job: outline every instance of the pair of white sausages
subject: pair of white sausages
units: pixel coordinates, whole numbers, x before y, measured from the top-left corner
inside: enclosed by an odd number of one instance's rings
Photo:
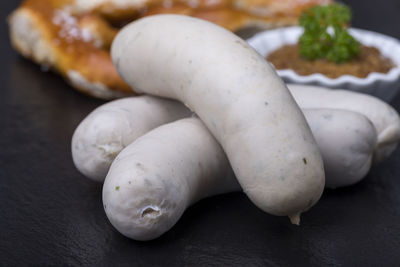
[[[386,146],[394,149],[400,137],[399,119],[397,113],[387,104],[380,100],[373,97],[341,90],[332,90],[321,88],[290,85],[291,90],[297,101],[303,105],[311,100],[315,102],[311,109],[303,109],[307,120],[324,158],[325,172],[327,173],[326,186],[332,188],[353,184],[363,178],[370,166],[370,158],[378,153],[381,159],[384,154],[380,152],[380,148]],[[122,149],[139,137],[156,127],[190,115],[190,111],[178,102],[149,96],[142,96],[122,99],[108,103],[96,109],[83,121],[76,130],[72,142],[72,153],[75,165],[88,178],[98,181],[103,182],[113,160]],[[340,96],[344,99],[352,99],[348,106],[335,107],[333,103],[321,101],[327,96],[332,99],[336,99]],[[343,110],[353,110],[357,106],[362,107],[359,102],[364,102],[363,107],[356,112],[340,112],[339,108]],[[381,138],[375,146],[376,135],[387,138]],[[372,129],[366,118],[375,122]],[[323,109],[318,111],[314,108]],[[375,114],[370,116],[371,111]]]
[[[383,155],[379,149],[386,146],[394,148],[400,138],[399,118],[396,112],[390,106],[379,99],[361,94],[338,90],[333,90],[307,86],[289,85],[292,93],[300,104],[323,156],[326,175],[326,187],[334,188],[352,184],[363,178],[370,166],[370,157],[376,158],[376,153]],[[77,128],[72,139],[72,154],[74,162],[79,171],[87,177],[96,181],[103,182],[113,160],[120,151],[136,139],[154,128],[172,121],[190,116],[191,112],[178,102],[149,96],[141,96],[117,100],[103,105],[95,110],[85,118]],[[344,99],[353,99],[348,105],[334,106],[332,102],[323,103],[323,98],[338,99],[337,95]],[[355,106],[364,107],[356,112],[340,112],[340,109],[346,111],[354,110]],[[313,105],[305,109],[303,105],[311,101],[315,101]],[[381,138],[377,144],[373,141],[377,135],[387,137]],[[368,121],[375,121],[372,129]],[[376,115],[370,116],[371,110]],[[336,103],[343,103],[339,99]],[[358,104],[364,101],[363,105]],[[389,132],[393,134],[384,134]]]
[[[208,23],[179,16],[159,16],[137,22],[123,31],[113,48],[113,57],[120,72],[136,90],[179,99],[195,110],[222,145],[227,153],[241,185],[252,200],[261,208],[273,214],[296,217],[315,203],[321,195],[323,183],[323,172],[318,151],[302,115],[285,87],[265,63],[239,39]],[[160,127],[140,138],[122,152],[113,163],[103,188],[103,199],[107,215],[114,226],[122,233],[134,239],[145,240],[157,237],[173,225],[188,205],[208,195],[239,189],[222,150],[198,119],[189,119]],[[158,45],[163,38],[165,30],[179,40],[185,39],[185,45],[200,44],[200,53],[194,53],[184,47],[163,47],[160,53],[149,55],[152,45]],[[223,64],[217,64],[209,70],[207,65],[213,60],[201,60],[210,56],[210,53],[222,53]],[[371,135],[361,151],[370,156],[368,147],[373,147],[377,137]],[[169,61],[168,70],[158,66],[153,56],[162,63],[165,55]],[[360,115],[354,115],[364,119],[365,134],[373,132],[370,122]],[[177,136],[166,139],[158,136],[169,132],[170,127]],[[180,29],[174,34],[180,24],[185,24],[197,33]],[[184,61],[190,65],[198,61],[192,69],[179,68]],[[121,53],[130,54],[135,62],[121,57]],[[161,82],[167,85],[166,91],[157,91]],[[228,55],[234,55],[238,63],[232,62]],[[368,157],[367,164],[363,171],[368,171],[370,162]],[[217,79],[221,75],[234,81]],[[326,118],[334,118],[324,110]],[[153,147],[158,147],[158,152],[151,151]],[[158,29],[162,22],[167,26]],[[205,54],[201,48],[208,48]],[[240,70],[239,63],[246,71]],[[222,51],[224,46],[229,52]],[[205,39],[199,33],[207,35]],[[138,69],[141,63],[144,69]],[[133,70],[134,76],[128,73]],[[228,43],[221,46],[222,41]],[[193,135],[193,140],[187,137]]]
[[[172,227],[180,217],[186,207],[204,197],[227,192],[240,190],[224,153],[219,145],[200,121],[196,118],[180,120],[158,128],[146,134],[123,151],[113,165],[104,185],[104,204],[107,215],[114,226],[123,234],[136,240],[149,240],[157,237]],[[156,126],[188,115],[188,111],[178,102],[147,96],[140,96],[113,101],[96,109],[80,124],[74,134],[72,145],[72,152],[75,164],[81,172],[92,173],[90,178],[102,181],[106,175],[105,166],[109,166],[117,153],[114,149],[109,150],[109,154],[104,154],[104,147],[114,147],[116,143],[118,148],[125,146],[119,140],[129,143]],[[362,179],[369,170],[376,142],[376,129],[365,116],[358,113],[344,110],[324,109],[309,109],[304,112],[323,156],[328,186],[334,187],[352,184]],[[373,97],[368,101],[368,107],[378,110],[389,105]],[[161,110],[168,113],[155,119],[136,115],[140,114],[155,114]],[[97,164],[87,165],[82,161],[76,159],[97,159]],[[359,94],[345,91],[345,97],[353,97],[356,104]],[[311,97],[313,88],[297,88],[301,90],[310,90],[310,94],[302,97]],[[397,124],[384,125],[385,129]],[[100,129],[95,133],[89,129]],[[388,120],[385,116],[380,120]],[[148,167],[154,164],[158,167]],[[331,90],[319,89],[328,92]]]

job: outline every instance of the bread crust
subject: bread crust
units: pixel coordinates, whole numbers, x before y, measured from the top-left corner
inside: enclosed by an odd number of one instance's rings
[[[115,25],[122,26],[128,22],[141,17],[155,14],[166,13],[184,14],[208,20],[228,29],[234,31],[249,27],[270,28],[295,24],[300,13],[305,8],[311,5],[327,3],[331,0],[261,0],[218,0],[214,1],[198,0],[25,0],[9,17],[10,40],[13,46],[19,53],[33,61],[60,74],[75,88],[84,93],[98,98],[109,99],[135,94],[134,90],[129,87],[120,77],[111,61],[109,49],[112,42],[119,29]],[[263,11],[257,13],[253,10]]]

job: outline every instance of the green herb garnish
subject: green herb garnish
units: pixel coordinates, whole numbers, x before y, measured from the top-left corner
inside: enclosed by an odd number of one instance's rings
[[[351,9],[345,5],[337,3],[323,6],[315,6],[303,12],[299,20],[299,24],[305,29],[299,40],[299,52],[302,57],[311,60],[322,58],[337,63],[342,63],[348,61],[360,53],[360,44],[348,33],[347,28],[351,19]]]

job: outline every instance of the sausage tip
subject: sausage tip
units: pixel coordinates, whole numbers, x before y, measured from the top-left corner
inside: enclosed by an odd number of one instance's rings
[[[300,213],[296,213],[298,214],[290,215],[289,218],[292,224],[298,225],[299,227],[300,223]]]

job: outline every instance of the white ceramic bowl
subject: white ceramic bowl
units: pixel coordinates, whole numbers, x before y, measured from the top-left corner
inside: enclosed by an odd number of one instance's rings
[[[302,76],[289,69],[281,70],[277,70],[278,75],[287,83],[291,83],[317,85],[332,88],[341,88],[371,94],[389,102],[396,94],[400,86],[400,40],[374,32],[352,28],[349,30],[351,35],[364,45],[373,46],[379,49],[383,55],[391,59],[396,66],[386,74],[378,73],[371,73],[365,78],[360,78],[349,75],[344,75],[334,79],[325,76],[319,73],[305,76]],[[254,49],[264,57],[273,51],[286,44],[293,44],[297,43],[298,38],[302,33],[302,28],[296,26],[265,31],[257,34],[247,41]]]

